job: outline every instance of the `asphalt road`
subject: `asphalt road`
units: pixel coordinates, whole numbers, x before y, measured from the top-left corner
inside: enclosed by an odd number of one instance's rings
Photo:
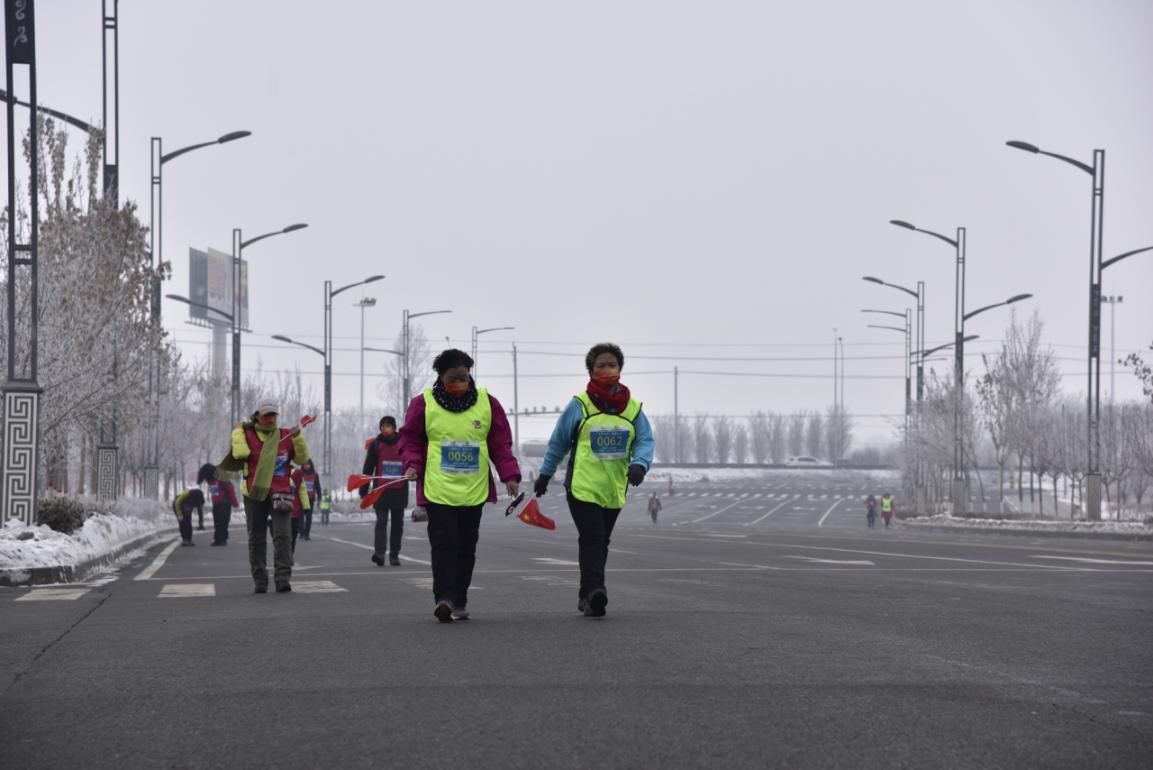
[[[253,595],[241,529],[226,548],[207,548],[207,533],[197,533],[197,548],[159,547],[111,580],[69,587],[0,590],[0,768],[371,767],[561,768],[790,767],[1150,767],[1153,763],[1153,548],[1147,543],[865,529],[862,497],[885,490],[864,478],[779,474],[761,480],[680,484],[673,498],[658,478],[641,492],[660,491],[665,510],[653,525],[639,493],[622,514],[610,552],[607,618],[589,619],[576,613],[576,533],[556,490],[541,501],[560,526],[552,533],[506,519],[495,507],[484,515],[469,622],[435,622],[424,525],[408,524],[401,568],[371,565],[371,524],[333,524],[298,546],[293,594]]]

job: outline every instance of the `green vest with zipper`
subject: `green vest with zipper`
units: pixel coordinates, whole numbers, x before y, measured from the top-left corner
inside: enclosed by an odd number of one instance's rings
[[[583,413],[572,452],[569,490],[575,499],[596,504],[607,509],[621,509],[625,503],[627,487],[627,472],[631,456],[631,448],[636,432],[634,422],[641,409],[641,402],[631,398],[621,414],[609,414],[599,410],[585,391],[574,396],[581,404]]]
[[[423,478],[423,491],[425,499],[436,504],[461,507],[481,505],[489,499],[489,456],[487,440],[492,423],[491,403],[485,388],[477,388],[476,404],[463,412],[452,412],[441,406],[436,400],[431,389],[424,390],[425,408],[425,430],[428,441],[428,448]]]

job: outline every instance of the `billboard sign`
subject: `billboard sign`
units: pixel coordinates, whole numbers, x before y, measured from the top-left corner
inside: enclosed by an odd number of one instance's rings
[[[219,313],[231,316],[233,312],[232,276],[232,258],[229,254],[210,248],[205,252],[190,247],[190,272],[189,299],[196,304],[189,307],[191,320],[216,325],[229,325],[228,319]],[[248,317],[247,262],[241,259],[240,270],[240,292],[241,310],[239,327],[245,330],[249,329]]]

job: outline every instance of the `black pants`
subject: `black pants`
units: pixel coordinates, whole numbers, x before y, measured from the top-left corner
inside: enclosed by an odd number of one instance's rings
[[[465,607],[474,568],[482,505],[462,507],[442,505],[430,502],[425,506],[428,513],[428,534],[431,550],[434,601],[450,601],[457,607]]]
[[[192,541],[192,513],[187,513],[180,516],[178,520],[178,524],[179,530],[182,540],[187,541]]]
[[[291,520],[291,552],[294,556],[296,544],[301,532],[301,528],[302,518],[293,516]]]
[[[310,540],[310,535],[312,523],[312,508],[302,510],[301,531],[301,536],[306,540]]]
[[[401,549],[405,509],[403,505],[390,504],[386,506],[374,506],[376,517],[376,522],[374,534],[374,551],[377,556],[385,556],[386,550],[389,556],[398,556]],[[388,537],[388,525],[390,517],[392,525],[391,538]]]
[[[610,540],[620,509],[608,509],[593,503],[577,500],[570,493],[566,496],[570,512],[578,531],[578,559],[580,567],[580,581],[579,598],[587,598],[591,591],[605,588],[605,571]]]
[[[198,529],[204,530],[204,512],[202,507],[197,510],[198,516]]]
[[[228,529],[232,513],[232,508],[230,504],[226,503],[213,504],[212,512],[214,525],[214,535],[213,542],[220,544],[225,544],[228,540]]]

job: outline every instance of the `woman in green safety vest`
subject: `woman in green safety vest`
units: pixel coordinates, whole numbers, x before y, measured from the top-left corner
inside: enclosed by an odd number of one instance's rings
[[[510,496],[518,495],[521,472],[512,449],[512,433],[502,405],[483,388],[478,388],[470,373],[473,363],[471,356],[455,348],[440,352],[432,365],[438,376],[434,385],[410,400],[400,435],[400,451],[405,477],[416,482],[416,503],[427,511],[436,619],[442,622],[469,619],[468,592],[473,574],[482,508],[486,502],[496,502],[496,489],[490,468],[490,460]]]
[[[577,393],[557,421],[533,489],[538,497],[545,494],[549,483],[561,460],[571,452],[565,484],[569,509],[579,534],[578,549],[581,578],[577,610],[591,617],[604,617],[608,600],[604,574],[611,535],[620,511],[625,504],[627,485],[640,486],[652,462],[654,443],[651,427],[641,408],[641,404],[619,380],[624,361],[623,351],[615,344],[601,343],[590,348],[585,361],[590,379],[584,391]]]

